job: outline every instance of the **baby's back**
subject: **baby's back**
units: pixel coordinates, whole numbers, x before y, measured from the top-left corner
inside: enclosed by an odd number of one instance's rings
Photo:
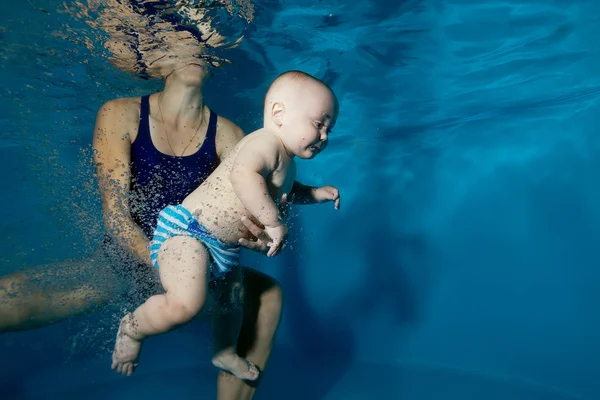
[[[256,218],[248,212],[237,196],[233,187],[230,176],[237,156],[240,151],[252,151],[250,146],[244,149],[245,144],[250,140],[255,140],[254,145],[260,143],[260,148],[279,153],[282,150],[274,150],[281,146],[281,142],[273,134],[263,130],[259,130],[250,134],[242,139],[227,157],[204,182],[183,201],[182,205],[194,215],[200,224],[204,225],[210,232],[221,240],[228,243],[237,243],[240,238],[248,237],[249,233],[241,221],[241,217],[246,216],[258,224]],[[279,198],[282,194],[288,192],[291,188],[295,174],[295,165],[289,157],[280,158],[278,154],[271,154],[280,161],[276,170],[270,173],[266,180],[267,185],[270,195],[275,198]],[[273,140],[277,144],[273,146]]]

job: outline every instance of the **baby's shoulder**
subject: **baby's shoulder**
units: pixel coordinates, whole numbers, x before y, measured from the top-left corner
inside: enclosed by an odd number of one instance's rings
[[[242,142],[247,143],[252,147],[261,146],[263,149],[276,151],[278,149],[281,142],[276,136],[275,134],[264,129],[259,129],[245,136]]]

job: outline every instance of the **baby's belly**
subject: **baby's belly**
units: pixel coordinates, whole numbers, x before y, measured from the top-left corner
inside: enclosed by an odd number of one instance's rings
[[[238,243],[239,239],[248,237],[249,233],[241,221],[242,216],[246,216],[246,211],[233,193],[230,195],[224,195],[216,196],[204,195],[192,196],[184,201],[182,205],[192,213],[198,222],[202,225],[212,234],[222,241],[228,243]]]

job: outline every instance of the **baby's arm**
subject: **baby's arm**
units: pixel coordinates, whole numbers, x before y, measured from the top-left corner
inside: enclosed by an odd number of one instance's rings
[[[334,206],[336,210],[340,208],[340,197],[339,190],[332,186],[313,187],[305,185],[295,181],[291,191],[291,195],[293,199],[292,204],[309,204],[322,203],[330,201],[334,201]]]
[[[280,147],[277,141],[266,135],[257,135],[246,142],[239,151],[234,162],[230,176],[231,183],[236,194],[247,211],[263,225],[273,241],[270,245],[269,256],[276,255],[287,233],[287,227],[280,221],[278,209],[268,190],[266,179],[276,168],[280,157]]]
[[[294,180],[293,186],[291,190],[291,194],[293,195],[293,200],[292,204],[304,205],[308,204],[312,204],[316,203],[314,196],[314,191],[318,188],[306,185]]]
[[[239,151],[234,162],[230,176],[232,186],[237,196],[247,211],[266,227],[272,227],[280,224],[278,209],[274,201],[270,196],[265,178],[275,170],[279,156],[279,149],[276,142],[265,136],[261,135],[256,137],[249,138]]]

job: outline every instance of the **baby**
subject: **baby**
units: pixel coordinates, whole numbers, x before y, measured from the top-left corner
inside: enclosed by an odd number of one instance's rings
[[[280,75],[270,86],[265,99],[264,114],[264,127],[244,137],[232,152],[212,174],[179,205],[166,207],[160,214],[150,249],[152,262],[158,270],[165,293],[151,297],[131,314],[126,315],[121,321],[115,344],[112,367],[125,375],[130,375],[136,367],[143,340],[149,336],[164,333],[192,319],[204,306],[210,284],[212,294],[222,306],[232,304],[234,309],[215,314],[212,321],[215,345],[212,365],[230,372],[240,379],[257,380],[259,369],[251,362],[237,355],[235,348],[242,320],[242,289],[239,265],[240,244],[250,233],[241,221],[244,216],[262,224],[270,238],[268,256],[276,256],[282,249],[289,230],[279,214],[277,204],[283,196],[290,192],[295,181],[296,169],[294,158],[311,159],[326,148],[329,133],[335,124],[338,112],[338,101],[331,89],[318,79],[300,71],[290,71]],[[337,210],[340,201],[337,189],[327,186],[320,188],[311,188],[302,193],[303,203],[321,203],[332,200]]]

